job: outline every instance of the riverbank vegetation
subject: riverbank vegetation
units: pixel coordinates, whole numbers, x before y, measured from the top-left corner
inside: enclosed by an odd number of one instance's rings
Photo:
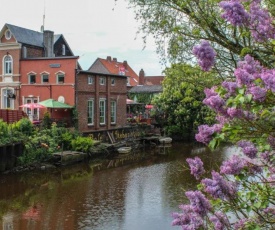
[[[46,161],[50,159],[55,152],[59,152],[69,150],[78,151],[88,153],[93,146],[94,142],[90,137],[84,137],[79,134],[76,130],[72,129],[68,129],[63,127],[59,127],[54,123],[51,124],[45,123],[45,127],[43,126],[40,128],[32,124],[28,118],[24,118],[19,121],[10,125],[2,120],[0,120],[0,130],[1,136],[0,141],[0,145],[8,145],[16,143],[22,143],[24,147],[23,155],[19,157],[19,164],[24,165],[33,163]]]

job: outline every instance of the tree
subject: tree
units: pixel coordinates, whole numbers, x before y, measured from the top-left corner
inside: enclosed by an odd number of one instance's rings
[[[163,88],[163,92],[154,100],[157,110],[155,111],[155,115],[159,122],[163,124],[168,135],[176,135],[188,137],[194,136],[194,134],[197,130],[197,126],[202,123],[210,124],[214,122],[214,114],[205,105],[201,104],[204,97],[203,89],[219,82],[220,80],[212,73],[203,72],[197,67],[193,67],[186,64],[175,64],[165,70],[165,78],[162,84]]]
[[[157,45],[157,51],[164,62],[167,58],[171,63],[178,62],[190,63],[194,61],[192,53],[192,48],[197,44],[199,40],[206,40],[212,45],[217,53],[216,62],[216,67],[224,72],[230,72],[237,67],[237,62],[248,53],[265,66],[272,67],[274,63],[273,49],[274,43],[263,43],[261,39],[262,35],[258,36],[257,40],[254,39],[260,30],[258,22],[258,17],[255,13],[254,23],[249,28],[245,22],[241,24],[239,20],[234,20],[233,24],[227,20],[227,15],[224,10],[228,6],[225,4],[218,6],[219,0],[210,0],[206,1],[198,0],[129,0],[129,6],[135,10],[136,18],[140,23],[139,31],[145,34],[143,37],[146,45],[146,36],[152,35]],[[267,6],[271,13],[275,15],[274,6],[274,1],[262,1],[262,4]],[[275,31],[267,26],[262,32],[264,34],[271,34]],[[242,14],[244,11],[239,5],[237,1],[231,1]],[[245,10],[249,10],[250,4],[249,0],[244,5]],[[243,15],[249,17],[248,13]],[[272,22],[268,18],[270,25]],[[257,9],[251,9],[256,11]]]
[[[243,60],[239,62],[234,72],[234,76],[231,80],[225,81],[220,85],[205,89],[206,98],[202,101],[217,114],[217,123],[213,125],[199,125],[199,132],[196,136],[197,141],[207,144],[210,148],[215,148],[222,142],[230,142],[239,147],[235,153],[222,163],[220,170],[211,172],[212,178],[205,178],[201,180],[197,191],[189,191],[185,193],[191,204],[180,205],[181,213],[174,213],[173,225],[178,225],[185,229],[246,229],[250,230],[261,229],[275,229],[275,156],[275,112],[274,108],[275,90],[275,69],[266,67],[265,62],[260,62],[250,55],[246,55]],[[223,16],[232,26],[241,27],[245,26],[251,33],[251,38],[256,42],[268,46],[274,42],[275,34],[274,25],[270,22],[274,21],[272,14],[262,7],[266,5],[260,0],[245,1],[231,0],[221,2],[220,5],[224,12]],[[187,159],[191,172],[198,181],[205,173],[202,161],[198,157]],[[198,47],[200,60],[199,65],[205,67],[203,59],[207,58],[203,45]]]

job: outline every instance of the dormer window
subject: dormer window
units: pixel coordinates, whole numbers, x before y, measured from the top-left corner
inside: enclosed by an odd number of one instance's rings
[[[9,75],[12,74],[12,57],[9,55],[8,55],[4,57],[4,73],[5,75]]]
[[[5,31],[5,38],[8,40],[12,39],[11,38],[11,31],[9,29]]]

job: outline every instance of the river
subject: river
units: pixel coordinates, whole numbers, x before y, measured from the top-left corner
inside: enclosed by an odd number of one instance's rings
[[[118,230],[167,230],[172,229],[176,230],[181,228],[171,226],[172,218],[170,213],[179,211],[178,205],[187,201],[184,195],[184,190],[192,190],[196,188],[196,181],[189,171],[184,169],[185,160],[189,157],[200,156],[204,163],[205,167],[209,172],[213,169],[217,168],[228,155],[236,150],[232,147],[225,147],[213,152],[202,146],[195,146],[191,144],[173,143],[171,147],[165,148],[153,148],[143,149],[139,155],[149,156],[142,160],[134,163],[97,171],[94,163],[88,162],[48,171],[30,172],[15,174],[0,175],[0,225],[3,230],[42,230],[68,230],[81,229],[105,230],[109,229]]]

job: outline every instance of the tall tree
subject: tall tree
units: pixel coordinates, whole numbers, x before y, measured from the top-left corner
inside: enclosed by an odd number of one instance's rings
[[[205,87],[209,87],[219,82],[219,79],[212,73],[203,72],[197,67],[193,67],[186,64],[173,64],[170,68],[166,68],[165,73],[166,77],[163,82],[163,93],[158,96],[155,100],[154,103],[158,109],[156,112],[156,116],[159,122],[163,124],[166,130],[169,135],[178,135],[188,137],[192,137],[197,130],[197,126],[202,123],[212,124],[214,120],[214,114],[201,102],[205,96],[203,90]]]
[[[217,53],[215,67],[221,70],[225,73],[233,70],[236,66],[237,61],[243,56],[249,54],[260,62],[264,66],[272,67],[274,61],[273,50],[273,44],[261,43],[256,43],[252,38],[251,28],[246,27],[241,25],[237,27],[233,26],[221,16],[223,10],[218,0],[209,0],[205,1],[193,0],[129,0],[129,6],[133,8],[136,14],[136,18],[141,24],[139,30],[145,34],[144,38],[145,43],[147,35],[153,35],[157,46],[157,51],[164,61],[168,60],[173,63],[176,62],[192,62],[194,57],[192,54],[192,48],[201,40],[208,40]],[[269,9],[274,9],[274,1],[267,1],[263,4],[268,5]],[[247,11],[249,11],[249,3],[245,5]]]

